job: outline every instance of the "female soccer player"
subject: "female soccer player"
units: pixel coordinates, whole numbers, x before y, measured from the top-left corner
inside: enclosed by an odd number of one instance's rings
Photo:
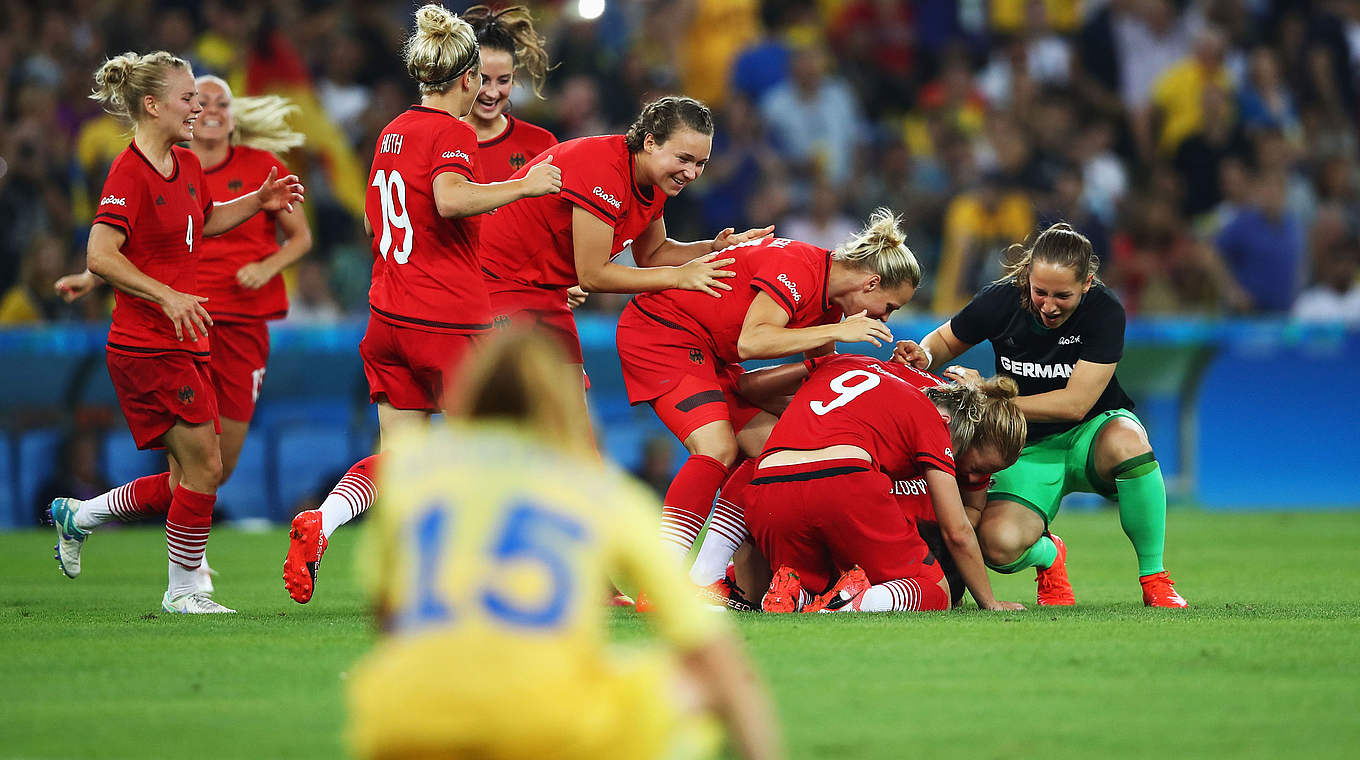
[[[162,51],[145,55],[128,53],[106,61],[96,73],[94,99],[134,128],[134,140],[110,167],[88,241],[88,271],[116,287],[116,302],[108,342],[108,369],[123,412],[138,448],[168,448],[172,464],[170,474],[140,479],[89,501],[58,498],[49,507],[58,532],[57,560],[66,576],[79,576],[81,549],[92,528],[111,520],[165,512],[170,582],[161,604],[164,612],[221,613],[233,612],[197,591],[195,576],[206,547],[216,491],[222,475],[217,403],[208,369],[210,315],[196,285],[203,236],[225,233],[260,211],[289,212],[304,198],[296,176],[282,176],[271,166],[258,189],[229,202],[214,205],[208,180],[195,153],[174,144],[191,140],[201,108],[189,63]]]
[[[462,361],[492,326],[491,309],[479,267],[478,244],[481,215],[519,199],[555,193],[562,187],[561,172],[549,156],[516,179],[482,184],[474,129],[459,119],[470,111],[481,87],[479,49],[471,25],[434,3],[415,11],[417,28],[405,45],[406,69],[419,84],[422,100],[387,124],[377,141],[367,197],[365,227],[372,234],[374,259],[368,328],[360,346],[372,402],[377,404],[382,437],[386,439],[396,427],[423,422],[442,407],[446,374]],[[285,585],[293,599],[304,604],[313,594],[316,571],[331,533],[371,505],[374,491],[371,476],[377,457],[368,457],[355,464],[318,509],[305,511],[294,517],[284,572]]]
[[[974,385],[950,384],[921,390],[886,362],[859,355],[842,355],[818,363],[775,426],[741,501],[752,538],[775,571],[762,605],[766,611],[891,611],[947,609],[951,593],[941,568],[894,497],[894,481],[924,478],[948,545],[977,604],[984,609],[1022,609],[1019,604],[995,601],[972,526],[965,513],[956,479],[986,477],[1016,460],[1024,441],[1025,421],[1014,402],[1017,387],[1007,378]],[[811,594],[825,590],[839,572],[840,580],[814,603]]]
[[[562,169],[562,193],[506,206],[487,220],[482,237],[482,264],[498,325],[522,324],[557,337],[573,364],[583,361],[575,324],[567,304],[567,288],[578,284],[588,292],[637,293],[675,288],[702,291],[715,298],[730,287],[723,280],[735,274],[722,268],[733,261],[718,258],[718,250],[767,235],[773,228],[736,233],[727,228],[713,240],[682,244],[667,238],[662,211],[666,199],[677,194],[700,175],[711,151],[713,124],[709,108],[691,98],[667,96],[646,105],[626,134],[578,138],[553,147],[550,157]],[[613,263],[612,259],[630,246],[637,268]],[[540,154],[531,166],[549,158]]]
[[[617,345],[630,403],[650,403],[660,419],[691,453],[667,491],[663,511],[663,536],[683,556],[690,549],[709,514],[714,497],[741,453],[754,457],[762,448],[776,417],[743,399],[735,390],[741,361],[829,353],[837,342],[891,342],[891,332],[882,321],[913,297],[922,274],[893,213],[879,208],[859,235],[832,251],[779,237],[754,240],[726,249],[719,254],[732,260],[732,292],[715,301],[702,292],[673,290],[638,295],[624,310],[617,331]]]
[[[704,611],[685,586],[679,566],[656,545],[653,501],[643,486],[594,456],[587,421],[576,399],[576,382],[557,344],[542,336],[511,332],[494,337],[471,363],[449,398],[449,427],[407,431],[388,451],[381,475],[382,503],[362,554],[385,640],[354,669],[348,683],[351,746],[357,758],[393,760],[431,757],[566,758],[699,756],[706,740],[701,713],[713,712],[729,729],[742,758],[775,758],[782,754],[770,703],[722,619]],[[643,649],[623,658],[612,650],[598,590],[615,571],[647,586],[656,604],[655,624],[666,649]]]
[[[1001,573],[1012,573],[1031,566],[1038,568],[1038,600],[1040,605],[1070,605],[1076,602],[1065,570],[1065,545],[1047,531],[1065,494],[1075,492],[1097,493],[1118,501],[1121,527],[1134,545],[1145,606],[1186,607],[1163,566],[1166,511],[1165,485],[1147,435],[1114,373],[1124,345],[1125,313],[1116,296],[1096,278],[1099,263],[1087,238],[1061,222],[1040,233],[1031,246],[1013,244],[1004,257],[1004,278],[982,289],[965,308],[922,340],[899,342],[893,357],[922,369],[941,366],[983,340],[990,340],[996,356],[996,372],[1013,378],[1020,387],[1019,405],[1029,421],[1028,442],[1017,463],[996,475],[977,531],[988,566]],[[972,374],[951,367],[945,375],[967,380]]]

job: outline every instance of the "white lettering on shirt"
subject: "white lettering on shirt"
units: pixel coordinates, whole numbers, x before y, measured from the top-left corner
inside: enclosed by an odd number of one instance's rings
[[[796,303],[801,303],[801,296],[795,284],[786,275],[782,273],[777,276],[777,280],[786,286]]]
[[[110,195],[100,198],[100,205],[114,205],[126,207],[126,199],[117,197]]]
[[[594,195],[600,198],[617,210],[621,209],[621,201],[611,194],[604,192],[601,186],[595,186],[592,191]]]
[[[1008,357],[1001,355],[1000,360],[1004,370],[1018,377],[1045,378],[1069,378],[1073,371],[1073,364],[1043,364],[1031,362],[1020,362],[1012,360]]]
[[[383,136],[380,151],[381,154],[400,154],[403,140],[403,135],[398,133],[390,133]]]

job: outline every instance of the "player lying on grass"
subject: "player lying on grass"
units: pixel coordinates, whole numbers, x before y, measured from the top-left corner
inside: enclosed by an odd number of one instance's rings
[[[949,384],[922,391],[900,376],[910,370],[868,357],[842,354],[818,362],[775,426],[748,485],[733,481],[724,493],[743,513],[753,540],[775,572],[761,606],[767,611],[888,611],[946,609],[951,595],[939,565],[892,494],[894,481],[924,478],[947,544],[974,599],[983,609],[1021,609],[1019,604],[996,601],[955,478],[984,479],[1016,459],[1024,438],[1025,423],[1014,403],[1015,386],[1006,379],[974,385]]]
[[[1029,422],[1028,440],[1018,462],[995,476],[978,529],[978,538],[989,567],[1003,574],[1038,567],[1038,600],[1040,605],[1070,605],[1076,602],[1065,569],[1066,546],[1047,531],[1065,495],[1074,492],[1097,493],[1118,503],[1121,526],[1134,547],[1145,606],[1186,607],[1163,566],[1167,492],[1146,432],[1114,374],[1124,346],[1125,312],[1115,294],[1096,279],[1099,262],[1088,239],[1065,224],[1055,224],[1036,237],[1032,245],[1013,244],[1003,257],[1004,277],[982,289],[960,312],[921,341],[899,342],[893,357],[926,371],[941,366],[983,340],[991,340],[998,374],[1013,378],[1021,389],[1017,402]],[[977,373],[952,367],[944,372],[951,378],[976,380]]]
[[[429,431],[413,428],[392,443],[380,474],[380,501],[363,555],[384,637],[354,669],[348,683],[351,749],[359,758],[646,758],[699,756],[704,744],[714,744],[712,715],[725,725],[741,758],[777,758],[782,754],[770,703],[724,620],[701,607],[690,591],[679,565],[657,540],[654,500],[641,485],[597,457],[574,387],[580,377],[554,342],[543,336],[512,332],[495,337],[466,368],[449,399],[450,424]],[[646,585],[655,603],[653,622],[664,646],[637,650],[625,656],[612,648],[598,592],[614,572]]]
[[[920,266],[906,244],[897,217],[885,209],[878,209],[860,234],[831,251],[798,241],[768,237],[727,248],[719,254],[730,261],[732,291],[716,301],[704,293],[674,289],[638,295],[620,315],[616,341],[630,403],[649,403],[660,419],[692,454],[671,483],[663,501],[662,536],[682,557],[690,550],[713,505],[714,497],[740,456],[759,454],[776,418],[743,398],[735,389],[745,360],[830,353],[836,342],[891,342],[891,332],[882,321],[912,298],[921,278]],[[714,529],[725,529],[723,515],[716,515]]]

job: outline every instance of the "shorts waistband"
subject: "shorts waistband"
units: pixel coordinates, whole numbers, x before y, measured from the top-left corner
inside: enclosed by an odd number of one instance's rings
[[[755,478],[751,481],[751,485],[761,485],[774,483],[807,481],[832,477],[848,474],[873,471],[873,464],[867,460],[852,458],[842,458],[813,462],[757,468]]]

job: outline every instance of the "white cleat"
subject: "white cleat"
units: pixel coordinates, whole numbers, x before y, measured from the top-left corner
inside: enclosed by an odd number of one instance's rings
[[[49,507],[49,512],[57,531],[58,543],[55,547],[55,557],[58,561],[61,571],[69,578],[77,578],[81,571],[81,549],[90,532],[79,528],[75,524],[75,515],[79,508],[79,501],[69,498],[57,498],[52,501]]]
[[[228,608],[216,602],[204,593],[196,592],[182,595],[174,599],[170,599],[168,590],[162,600],[162,610],[167,613],[188,614],[214,614],[235,613],[236,610]]]

